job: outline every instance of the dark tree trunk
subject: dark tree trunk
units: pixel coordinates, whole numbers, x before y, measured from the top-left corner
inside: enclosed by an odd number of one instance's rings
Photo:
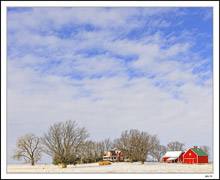
[[[31,165],[34,166],[34,159],[32,157],[31,161]]]

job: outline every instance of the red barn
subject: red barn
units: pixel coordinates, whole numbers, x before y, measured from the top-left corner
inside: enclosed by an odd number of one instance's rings
[[[189,149],[184,155],[184,163],[190,164],[199,163],[208,163],[208,154],[201,149],[196,146],[193,146],[195,147]]]
[[[112,149],[107,151],[105,156],[103,156],[103,160],[118,161],[122,162],[123,160],[124,162],[124,158],[125,159],[123,154],[122,153],[122,152],[115,148],[116,149]]]
[[[183,151],[168,151],[163,157],[163,162],[172,163],[179,163],[183,162],[183,156],[185,152]]]

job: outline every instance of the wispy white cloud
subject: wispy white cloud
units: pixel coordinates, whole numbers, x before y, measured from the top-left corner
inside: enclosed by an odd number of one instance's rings
[[[210,6],[210,8],[206,8],[202,9],[201,13],[203,14],[203,18],[205,21],[211,19],[213,19],[213,10]]]

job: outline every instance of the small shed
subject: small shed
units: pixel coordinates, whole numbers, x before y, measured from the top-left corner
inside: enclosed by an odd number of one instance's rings
[[[185,152],[183,151],[168,151],[163,157],[163,162],[172,163],[178,163],[183,162],[183,156]]]
[[[193,146],[195,147],[189,149],[184,155],[184,163],[190,164],[199,163],[208,163],[208,154],[201,149],[196,146]]]

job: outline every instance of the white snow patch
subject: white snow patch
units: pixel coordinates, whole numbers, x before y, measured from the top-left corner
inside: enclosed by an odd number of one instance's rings
[[[16,165],[8,165],[8,173],[212,173],[213,169],[212,164],[191,164],[169,163],[150,163],[146,162],[145,164],[141,164],[140,162],[133,163],[125,162],[122,162],[118,163],[112,163],[111,165],[107,165],[101,166],[97,163],[86,164],[68,165],[67,168],[62,168],[56,165],[37,165],[33,166],[21,165],[20,166]]]

